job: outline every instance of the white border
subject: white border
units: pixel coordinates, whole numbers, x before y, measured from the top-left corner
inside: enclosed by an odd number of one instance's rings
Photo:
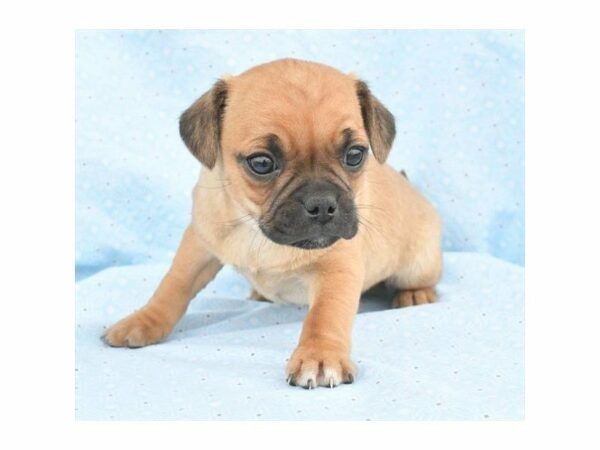
[[[23,2],[11,5],[1,21],[4,70],[2,75],[3,147],[2,188],[4,281],[3,304],[3,410],[10,415],[1,439],[30,445],[76,445],[87,448],[126,447],[240,446],[339,447],[378,445],[413,448],[498,448],[555,445],[586,449],[594,442],[597,394],[598,294],[595,286],[599,229],[597,216],[598,169],[589,157],[598,153],[598,48],[597,16],[590,3],[570,1],[561,5],[523,1],[483,2],[470,1],[410,2],[249,2],[109,1],[97,2]],[[73,32],[76,28],[128,28],[525,28],[527,32],[526,116],[527,204],[527,420],[523,423],[241,423],[75,423],[73,419],[73,170]]]

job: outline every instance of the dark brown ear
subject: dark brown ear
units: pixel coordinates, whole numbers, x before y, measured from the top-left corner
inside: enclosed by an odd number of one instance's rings
[[[392,146],[395,135],[395,120],[393,115],[371,94],[370,90],[365,82],[359,80],[357,83],[357,93],[360,105],[365,128],[369,137],[371,148],[376,159],[381,163],[385,162]]]
[[[211,89],[203,95],[186,110],[180,117],[179,128],[181,137],[188,148],[195,157],[203,164],[211,170],[216,163],[220,150],[220,140],[222,120],[227,98],[227,85],[224,80],[219,80]]]

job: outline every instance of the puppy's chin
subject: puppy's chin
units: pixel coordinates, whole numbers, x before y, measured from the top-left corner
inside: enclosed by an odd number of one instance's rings
[[[268,239],[277,244],[309,250],[316,249],[324,249],[330,247],[341,239],[352,239],[356,234],[358,230],[358,226],[351,226],[347,229],[343,230],[342,235],[338,235],[334,234],[330,235],[326,234],[322,234],[307,236],[300,236],[283,232],[274,227],[259,225],[262,232]]]
[[[305,249],[321,249],[329,247],[339,240],[341,238],[336,236],[330,237],[322,237],[314,239],[305,239],[297,241],[289,245],[295,247]]]

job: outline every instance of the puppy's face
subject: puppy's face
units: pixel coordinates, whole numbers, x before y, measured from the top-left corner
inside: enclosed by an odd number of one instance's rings
[[[180,129],[182,137],[194,155],[209,169],[222,171],[222,177],[228,181],[224,187],[235,201],[257,221],[263,233],[270,239],[279,244],[308,249],[328,247],[341,238],[350,239],[357,233],[358,227],[355,198],[364,182],[365,167],[370,163],[369,147],[379,162],[383,162],[388,154],[395,133],[393,116],[372,96],[365,84],[330,67],[296,60],[281,60],[253,68],[239,76],[219,82],[182,115]]]

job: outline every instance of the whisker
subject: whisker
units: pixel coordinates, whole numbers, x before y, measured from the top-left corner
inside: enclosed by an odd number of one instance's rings
[[[242,225],[246,223],[252,222],[254,219],[250,214],[248,214],[238,218],[230,220],[224,221],[214,221],[213,223],[227,227],[233,229]]]
[[[233,185],[233,183],[232,182],[228,180],[228,181],[219,185],[206,185],[196,184],[195,187],[202,189],[209,189],[207,190],[216,189],[222,189],[229,186]]]
[[[359,214],[358,217],[359,224],[363,225],[368,233],[369,234],[373,231],[377,232],[381,238],[385,239],[385,235],[379,229],[376,225],[364,217]]]

